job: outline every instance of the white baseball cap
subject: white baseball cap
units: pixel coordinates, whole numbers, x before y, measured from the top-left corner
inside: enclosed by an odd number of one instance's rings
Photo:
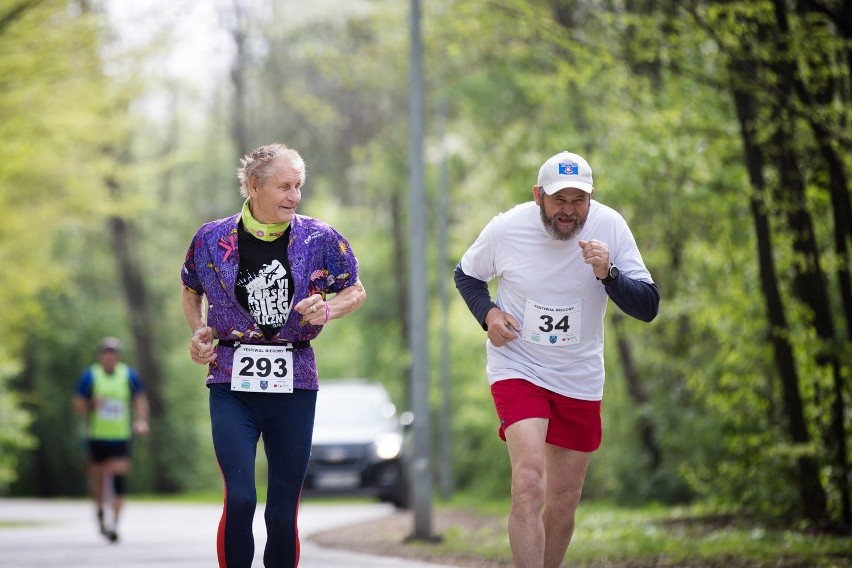
[[[113,337],[104,337],[99,344],[99,352],[103,352],[109,350],[121,353],[122,349],[122,345],[121,341],[117,338]]]
[[[551,195],[565,188],[577,188],[589,193],[594,190],[592,176],[592,171],[585,159],[574,153],[564,151],[549,158],[541,167],[539,171],[537,185],[543,189],[546,194]]]

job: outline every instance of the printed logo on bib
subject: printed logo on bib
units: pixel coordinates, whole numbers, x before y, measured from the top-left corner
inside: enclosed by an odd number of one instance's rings
[[[106,399],[102,401],[97,411],[100,418],[104,420],[123,420],[126,414],[126,406],[123,401]]]
[[[578,302],[567,306],[555,306],[543,304],[532,300],[527,300],[523,320],[522,338],[528,342],[544,346],[553,347],[575,344],[580,341],[582,302]]]
[[[248,345],[242,344],[235,350],[231,378],[231,389],[239,391],[273,393],[293,393],[293,378],[292,374],[293,362],[292,346],[286,345]]]

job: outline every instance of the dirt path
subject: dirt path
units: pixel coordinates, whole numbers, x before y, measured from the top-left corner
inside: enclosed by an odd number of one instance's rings
[[[438,562],[460,567],[477,568],[511,566],[511,562],[476,557],[462,551],[455,552],[443,551],[438,555],[434,550],[434,544],[422,541],[411,541],[407,538],[413,533],[414,524],[413,511],[397,511],[390,516],[311,535],[310,540],[324,547],[335,548],[342,548],[370,554],[387,555],[429,562]],[[507,528],[504,520],[464,511],[453,510],[451,511],[433,511],[433,532],[439,536],[450,531],[461,532],[465,537],[494,539],[496,535],[505,535]]]

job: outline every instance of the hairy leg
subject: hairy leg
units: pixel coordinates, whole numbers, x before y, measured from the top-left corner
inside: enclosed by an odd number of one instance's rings
[[[512,468],[512,502],[508,526],[510,543],[516,568],[541,568],[543,564],[545,541],[545,528],[542,520],[541,509],[545,496],[546,477],[545,464],[545,438],[547,430],[548,420],[541,418],[530,418],[514,423],[505,430],[506,439]]]
[[[545,451],[545,456],[547,484],[545,492],[545,502],[543,514],[543,522],[545,535],[544,558],[543,568],[558,568],[561,564],[571,540],[575,524],[575,513],[580,500],[586,472],[592,453],[576,451],[548,444]]]

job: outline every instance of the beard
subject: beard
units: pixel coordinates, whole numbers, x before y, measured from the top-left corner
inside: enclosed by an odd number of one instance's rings
[[[575,237],[582,229],[586,221],[586,217],[582,217],[575,213],[570,215],[558,214],[551,217],[547,216],[543,204],[540,208],[540,216],[545,229],[549,236],[554,239],[566,241]],[[573,225],[569,228],[560,228],[556,221],[562,222],[569,221],[573,221]]]

